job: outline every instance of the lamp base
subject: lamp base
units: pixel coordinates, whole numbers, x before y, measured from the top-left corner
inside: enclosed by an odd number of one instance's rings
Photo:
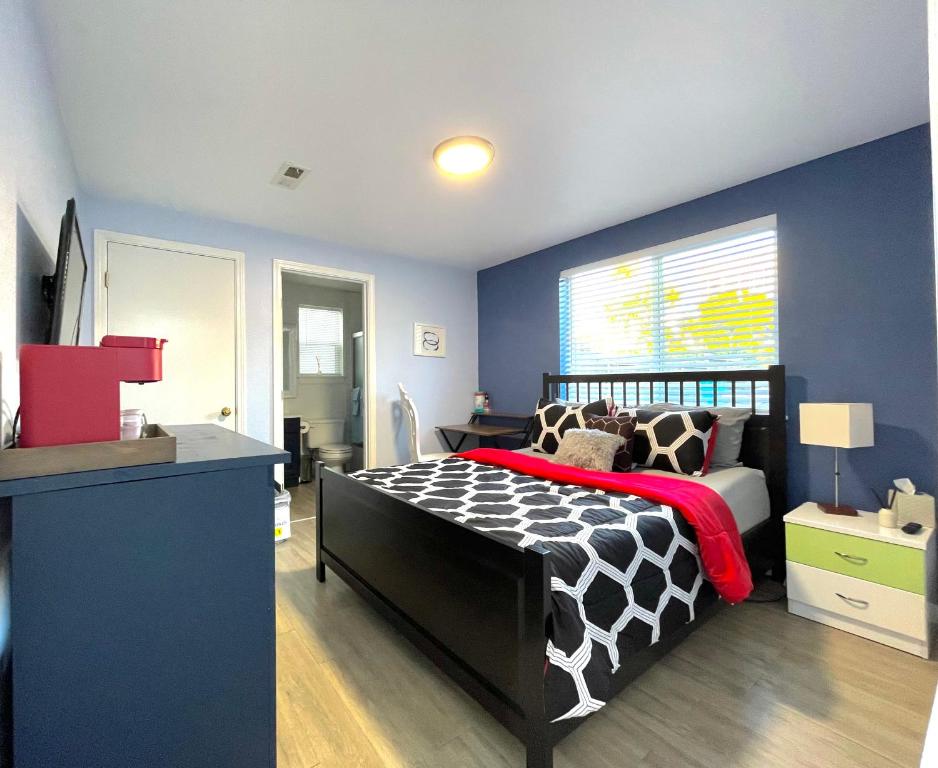
[[[845,505],[837,505],[826,503],[817,504],[823,513],[834,515],[849,516],[858,516],[858,512],[855,508]]]

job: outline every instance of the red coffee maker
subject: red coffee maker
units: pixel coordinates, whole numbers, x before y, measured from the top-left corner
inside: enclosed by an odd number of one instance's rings
[[[21,448],[119,440],[121,435],[120,412],[120,382],[143,384],[162,380],[162,350],[167,340],[158,338],[107,335],[98,347],[59,345],[23,345],[20,349],[20,410],[21,430],[18,443]]]

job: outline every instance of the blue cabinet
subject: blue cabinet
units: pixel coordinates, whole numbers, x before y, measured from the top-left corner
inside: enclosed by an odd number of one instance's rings
[[[276,764],[273,465],[288,458],[282,451],[215,426],[172,427],[178,438],[178,461],[172,464],[81,473],[0,483],[0,512],[8,530],[11,668],[6,669],[6,746],[17,768],[164,766],[179,768],[217,766],[254,768]]]

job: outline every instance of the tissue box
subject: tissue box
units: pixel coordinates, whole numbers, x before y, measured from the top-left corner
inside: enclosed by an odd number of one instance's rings
[[[927,527],[935,527],[935,501],[932,495],[921,493],[912,494],[900,493],[895,493],[893,503],[898,515],[898,523],[900,527],[910,522],[915,522]]]

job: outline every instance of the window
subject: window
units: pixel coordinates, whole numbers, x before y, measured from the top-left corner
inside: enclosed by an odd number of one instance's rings
[[[298,323],[299,375],[322,375],[343,376],[343,309],[307,306],[301,305],[299,309]]]
[[[597,374],[621,372],[653,372],[761,368],[778,362],[776,218],[772,216],[564,272],[560,276],[561,373],[569,374]]]

